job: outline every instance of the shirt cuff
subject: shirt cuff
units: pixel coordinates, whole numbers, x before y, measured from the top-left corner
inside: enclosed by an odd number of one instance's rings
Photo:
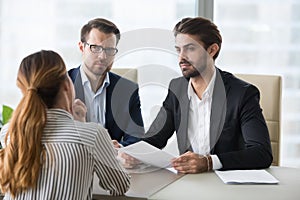
[[[222,164],[217,155],[210,155],[212,159],[213,168],[211,169],[216,170],[221,169],[223,167]]]

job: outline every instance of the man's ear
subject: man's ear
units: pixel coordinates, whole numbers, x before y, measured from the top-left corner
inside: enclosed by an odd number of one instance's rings
[[[211,57],[215,57],[213,56],[219,51],[219,47],[218,44],[214,43],[215,44],[210,45],[207,50],[207,51]]]
[[[79,41],[81,42],[78,42],[78,46],[81,52],[83,53],[84,49],[84,45],[85,46],[83,42]]]

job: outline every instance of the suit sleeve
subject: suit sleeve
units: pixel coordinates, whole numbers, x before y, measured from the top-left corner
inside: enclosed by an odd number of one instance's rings
[[[129,125],[128,130],[130,130],[130,135],[126,133],[124,133],[123,139],[120,143],[124,146],[140,141],[143,136],[144,136],[144,132],[143,121],[141,111],[141,106],[139,94],[138,89],[138,87],[137,87],[130,99],[129,104],[129,110],[130,116],[132,120],[129,122],[128,127]],[[131,128],[129,127],[132,126]]]
[[[141,140],[140,138],[144,135],[144,130],[142,117],[141,110],[141,106],[139,94],[138,89],[138,84],[123,78],[115,74],[110,73],[110,84],[107,88],[106,99],[106,122],[105,127],[107,128],[110,135],[112,139],[116,140],[124,146],[134,143]]]
[[[179,104],[177,99],[175,95],[170,88],[172,88],[172,82],[171,82],[169,87],[167,96],[163,103],[163,105],[160,110],[155,119],[152,123],[149,129],[146,134],[146,136],[143,140],[156,147],[161,149],[166,146],[168,140],[173,134],[175,130],[175,109],[178,108]]]
[[[235,130],[236,132],[240,132],[242,136],[242,141],[240,142],[240,146],[239,150],[234,150],[230,152],[223,153],[221,152],[217,154],[223,166],[222,170],[235,169],[253,169],[266,168],[270,166],[273,158],[272,153],[270,142],[269,134],[263,114],[259,104],[260,96],[259,92],[257,88],[251,85],[249,85],[246,90],[241,99],[238,106],[237,115],[237,119],[231,119],[237,122],[238,126]],[[231,106],[237,106],[236,104]]]

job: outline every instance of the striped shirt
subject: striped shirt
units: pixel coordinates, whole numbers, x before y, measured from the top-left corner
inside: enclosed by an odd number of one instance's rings
[[[71,114],[61,109],[50,109],[47,113],[47,121],[42,138],[42,144],[45,152],[41,159],[43,163],[41,168],[39,177],[36,188],[24,191],[16,196],[15,200],[32,200],[36,199],[47,200],[55,200],[59,199],[68,200],[81,200],[92,199],[93,177],[94,171],[99,179],[99,185],[104,189],[110,192],[111,195],[122,195],[128,190],[130,182],[129,175],[125,172],[123,167],[119,164],[109,136],[106,130],[102,127],[94,123],[85,123],[74,121]],[[12,199],[7,192],[4,199],[8,200]]]

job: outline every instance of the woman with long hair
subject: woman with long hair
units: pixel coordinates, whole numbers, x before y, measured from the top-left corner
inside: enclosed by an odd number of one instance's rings
[[[23,96],[15,110],[8,126],[3,127],[1,131],[5,136],[5,147],[0,150],[0,184],[1,190],[5,195],[5,199],[92,199],[93,175],[95,171],[99,179],[99,185],[114,195],[122,195],[129,189],[129,177],[117,160],[109,135],[104,128],[94,123],[86,123],[75,120],[74,100],[75,94],[72,82],[67,73],[63,59],[55,52],[42,50],[24,58],[20,65],[17,78],[17,86],[21,89]]]

